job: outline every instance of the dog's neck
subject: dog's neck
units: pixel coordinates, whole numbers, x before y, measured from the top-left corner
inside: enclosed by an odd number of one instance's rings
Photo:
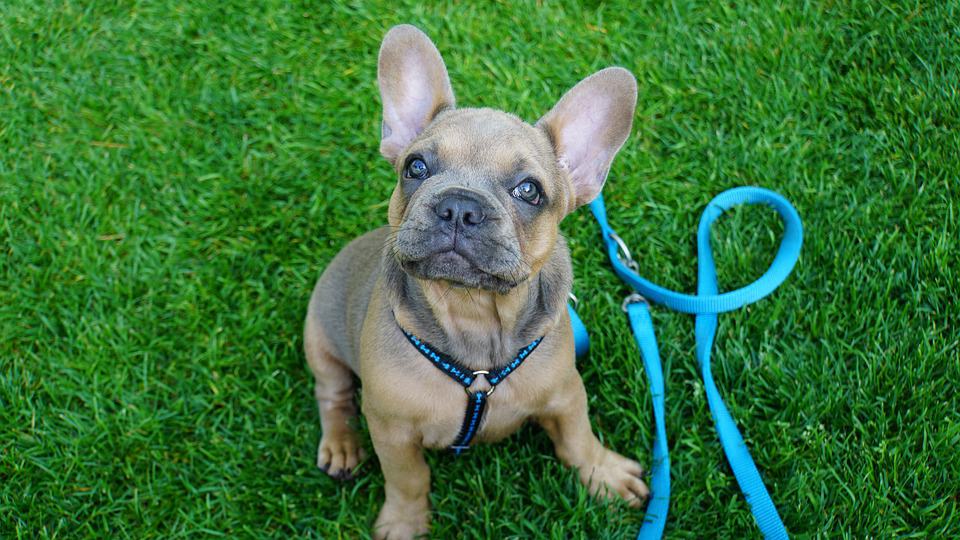
[[[530,284],[525,282],[517,286],[507,294],[501,295],[493,292],[474,289],[457,288],[442,282],[418,281],[421,291],[432,312],[433,323],[441,330],[450,350],[448,352],[458,358],[465,364],[487,364],[479,367],[473,365],[467,366],[476,369],[490,367],[498,361],[506,362],[522,345],[517,345],[518,334],[526,334],[530,332],[518,332],[518,319],[526,313],[524,309],[530,302]]]
[[[445,282],[421,280],[408,275],[387,260],[388,284],[393,291],[392,301],[398,324],[456,359],[467,368],[478,370],[501,366],[510,361],[517,352],[534,340],[550,332],[559,320],[572,284],[569,256],[565,242],[560,237],[551,256],[539,271],[505,294],[477,289],[461,288]]]

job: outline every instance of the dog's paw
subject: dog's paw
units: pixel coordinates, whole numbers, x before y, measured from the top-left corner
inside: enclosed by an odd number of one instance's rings
[[[405,511],[391,508],[386,504],[381,510],[374,526],[373,536],[374,540],[409,540],[426,536],[429,530],[429,510]]]
[[[649,496],[649,489],[641,479],[643,471],[639,463],[610,450],[606,449],[597,464],[580,468],[579,472],[581,480],[593,495],[611,498],[618,496],[623,499],[632,507],[640,507],[645,504]]]
[[[360,444],[358,437],[352,431],[336,435],[323,433],[318,449],[317,466],[333,478],[342,481],[352,480],[357,467],[367,456]]]

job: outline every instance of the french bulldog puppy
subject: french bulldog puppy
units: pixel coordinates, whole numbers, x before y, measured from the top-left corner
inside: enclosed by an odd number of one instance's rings
[[[637,94],[635,79],[625,68],[604,68],[575,85],[537,124],[528,124],[511,114],[486,108],[457,108],[443,58],[428,37],[412,25],[399,25],[387,32],[379,53],[378,80],[383,106],[381,153],[394,168],[399,179],[389,203],[388,224],[352,240],[329,264],[313,291],[305,321],[305,353],[314,377],[322,429],[317,465],[334,478],[348,479],[365,455],[355,427],[354,373],[363,385],[362,409],[385,479],[385,501],[374,526],[374,538],[407,539],[428,532],[430,473],[422,451],[450,446],[466,426],[472,395],[485,394],[485,410],[476,424],[474,441],[497,442],[531,419],[546,429],[562,462],[577,469],[582,482],[596,495],[620,497],[639,507],[649,495],[638,463],[604,447],[590,429],[585,389],[574,362],[574,343],[566,302],[573,281],[569,252],[558,227],[563,218],[599,195],[614,157],[630,133]],[[412,341],[410,335],[459,366],[471,382],[467,391]],[[490,377],[531,344],[535,349],[493,391]]]

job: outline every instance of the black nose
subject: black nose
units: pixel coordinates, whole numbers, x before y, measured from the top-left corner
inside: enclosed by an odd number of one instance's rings
[[[452,221],[455,223],[461,223],[466,226],[475,226],[480,224],[486,219],[480,203],[473,199],[462,195],[452,195],[443,199],[436,205],[435,210],[436,215],[443,221]]]

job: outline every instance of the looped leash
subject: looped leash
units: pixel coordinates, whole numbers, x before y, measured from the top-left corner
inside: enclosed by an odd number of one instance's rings
[[[707,399],[724,452],[761,532],[767,539],[787,539],[787,533],[746,445],[715,384],[710,370],[710,353],[717,329],[718,314],[736,309],[756,301],[773,292],[788,276],[798,260],[802,243],[802,225],[797,211],[786,199],[774,192],[759,187],[738,187],[721,193],[708,204],[701,217],[697,234],[698,266],[697,295],[683,294],[664,288],[641,277],[636,271],[637,266],[625,244],[609,225],[602,195],[597,197],[589,206],[600,226],[608,255],[616,273],[636,291],[624,301],[623,307],[628,316],[650,382],[655,422],[651,487],[652,495],[638,540],[662,537],[668,512],[670,487],[668,447],[666,443],[663,374],[647,301],[658,303],[678,311],[695,315],[696,356],[700,365]],[[739,204],[767,204],[778,212],[785,225],[784,235],[773,262],[767,271],[753,283],[733,291],[719,293],[710,240],[710,227],[723,212]],[[578,318],[573,320],[578,351],[586,348],[586,334]]]

